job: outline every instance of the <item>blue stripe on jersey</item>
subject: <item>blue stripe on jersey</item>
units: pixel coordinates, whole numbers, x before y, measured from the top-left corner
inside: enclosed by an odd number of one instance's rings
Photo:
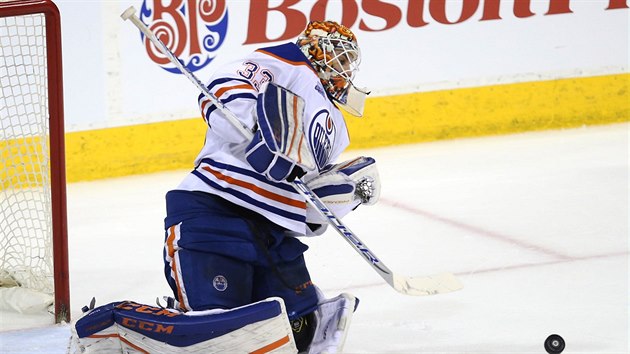
[[[285,191],[290,192],[296,193],[296,190],[291,186],[287,184],[273,182],[268,180],[262,175],[252,171],[223,163],[215,161],[209,158],[205,158],[201,160],[201,163],[205,163],[214,167],[232,172],[238,173],[258,180],[259,181],[270,185],[277,188]]]
[[[196,170],[191,172],[207,184],[214,188],[218,190],[229,194],[252,205],[253,205],[270,212],[283,217],[289,219],[304,223],[305,221],[305,216],[289,212],[285,210],[277,208],[257,200],[251,197],[246,194],[236,190],[230,188],[226,188],[221,186],[215,182],[209,179],[200,172]]]
[[[301,51],[297,45],[293,43],[287,43],[277,46],[265,47],[259,49],[283,58],[295,62],[303,62],[308,65],[312,67],[312,65],[308,59]]]
[[[235,94],[225,99],[219,100],[222,104],[225,104],[237,99],[241,98],[250,99],[256,100],[256,96],[254,94],[250,93],[238,93],[240,94]],[[207,122],[208,121],[209,123],[209,117],[212,112],[217,109],[217,105],[213,104],[207,109],[205,116]]]

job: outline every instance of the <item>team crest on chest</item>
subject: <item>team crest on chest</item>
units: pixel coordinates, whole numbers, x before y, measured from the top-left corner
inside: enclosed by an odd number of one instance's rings
[[[324,109],[317,113],[311,123],[309,130],[312,151],[318,168],[320,170],[328,164],[330,160],[336,132],[336,127],[330,114],[331,113]]]

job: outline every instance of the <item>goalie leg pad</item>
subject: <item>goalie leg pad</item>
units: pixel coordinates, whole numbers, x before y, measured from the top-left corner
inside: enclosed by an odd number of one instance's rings
[[[270,298],[256,303],[229,310],[192,311],[185,313],[174,310],[144,305],[129,301],[115,302],[97,308],[89,312],[72,326],[75,349],[74,353],[207,353],[230,352],[253,352],[259,350],[277,353],[296,353],[297,351],[283,301],[279,298]]]

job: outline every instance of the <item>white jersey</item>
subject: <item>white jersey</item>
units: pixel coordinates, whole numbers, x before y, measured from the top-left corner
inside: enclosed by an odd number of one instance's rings
[[[304,179],[312,178],[325,166],[334,162],[349,144],[348,131],[342,114],[326,95],[319,78],[307,59],[294,43],[259,49],[243,59],[229,64],[217,71],[207,84],[207,88],[251,130],[255,125],[254,111],[259,88],[269,80],[289,90],[303,98],[305,103],[304,118],[304,133],[317,164],[316,171],[310,172]],[[258,213],[274,223],[302,235],[307,233],[305,220],[306,202],[302,196],[296,192],[291,184],[272,182],[252,169],[245,158],[245,150],[249,142],[202,93],[199,97],[199,103],[203,117],[208,125],[204,146],[195,161],[196,167],[176,189],[211,193]]]

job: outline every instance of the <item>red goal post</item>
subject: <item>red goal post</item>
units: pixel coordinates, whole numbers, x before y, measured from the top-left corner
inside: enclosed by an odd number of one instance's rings
[[[48,0],[23,0],[19,1],[0,1],[0,194],[0,238],[2,245],[0,252],[0,271],[14,281],[13,286],[24,287],[46,292],[52,291],[56,323],[70,320],[69,281],[67,236],[66,196],[64,138],[63,85],[61,48],[61,23],[59,10],[53,2]],[[31,286],[37,282],[20,277],[28,272],[51,285]],[[29,198],[37,193],[42,193],[31,200],[21,196],[28,194]]]

